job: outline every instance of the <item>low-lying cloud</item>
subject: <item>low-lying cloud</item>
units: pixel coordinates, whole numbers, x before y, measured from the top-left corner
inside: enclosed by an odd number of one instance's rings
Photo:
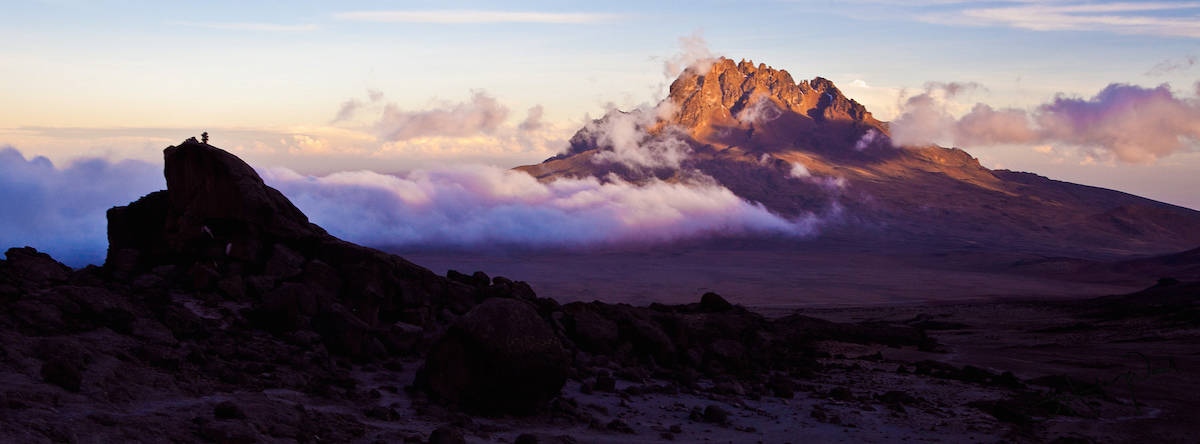
[[[691,153],[692,149],[686,140],[686,136],[678,128],[663,124],[677,111],[675,105],[669,101],[664,101],[653,107],[645,105],[628,112],[610,109],[603,118],[589,122],[580,132],[583,137],[594,142],[600,149],[591,160],[597,163],[618,163],[635,170],[663,168],[678,169]]]
[[[336,235],[352,242],[381,247],[483,247],[509,245],[537,248],[661,242],[700,237],[751,234],[802,236],[812,233],[820,221],[817,216],[788,219],[772,213],[760,204],[745,201],[714,181],[699,180],[688,183],[668,183],[654,180],[636,185],[612,176],[605,178],[564,179],[543,183],[525,173],[482,165],[466,165],[414,171],[401,177],[366,171],[339,172],[323,176],[306,176],[281,167],[259,170],[265,181],[280,190],[314,221]],[[28,160],[14,148],[0,149],[0,247],[33,246],[74,267],[103,263],[107,244],[105,211],[112,206],[123,205],[165,186],[160,166],[140,161],[111,162],[101,159],[81,159],[59,167],[41,156]]]
[[[74,267],[102,263],[107,247],[106,212],[111,206],[124,205],[150,192],[164,188],[165,184],[160,167],[146,162],[128,160],[113,162],[102,159],[80,159],[59,167],[44,157],[26,158],[13,147],[0,148],[0,249],[31,245]]]
[[[1060,95],[1030,111],[1013,108],[996,109],[980,102],[962,117],[955,118],[946,109],[946,101],[931,91],[909,98],[905,103],[901,115],[891,123],[893,140],[900,145],[915,145],[951,141],[954,145],[967,147],[1006,144],[1062,144],[1081,148],[1092,154],[1130,163],[1149,163],[1171,154],[1200,148],[1200,98],[1177,97],[1167,84],[1152,88],[1112,83],[1089,99]]]
[[[403,177],[364,171],[337,173],[320,177],[304,176],[283,168],[269,168],[261,172],[266,182],[279,189],[315,222],[334,234],[354,242],[380,246],[464,246],[518,245],[532,247],[550,247],[632,243],[661,242],[720,234],[769,233],[801,236],[813,231],[818,219],[811,217],[792,221],[771,213],[760,204],[747,202],[716,183],[668,183],[655,180],[639,186],[611,177],[605,178],[561,179],[543,184],[525,173],[479,165],[416,171]]]

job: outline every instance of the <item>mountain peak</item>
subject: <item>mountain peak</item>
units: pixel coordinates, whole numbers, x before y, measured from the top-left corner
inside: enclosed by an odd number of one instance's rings
[[[878,121],[859,103],[846,97],[831,81],[822,77],[796,82],[786,70],[778,70],[763,63],[744,60],[737,62],[721,56],[705,69],[689,68],[671,84],[668,100],[678,107],[674,123],[692,130],[695,135],[702,139],[714,133],[727,133],[719,129],[765,127],[767,123],[786,116],[806,122],[792,122],[807,126],[832,121],[849,123],[886,133],[886,126]]]

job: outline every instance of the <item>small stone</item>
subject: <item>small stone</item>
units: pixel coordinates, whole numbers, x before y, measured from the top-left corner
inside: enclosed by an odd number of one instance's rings
[[[635,431],[629,425],[619,419],[615,419],[607,424],[606,428],[610,430],[615,431],[622,433],[629,434],[635,434]]]
[[[233,419],[245,419],[245,414],[241,409],[241,408],[231,401],[226,400],[219,403],[214,407],[214,416],[218,419],[226,420]]]
[[[429,439],[429,444],[465,444],[466,441],[462,433],[455,429],[448,427],[439,427],[432,432]]]
[[[726,424],[729,420],[729,412],[719,406],[713,405],[709,405],[704,409],[703,416],[703,421],[714,424]]]
[[[52,358],[43,364],[40,372],[42,377],[45,382],[53,384],[72,392],[79,392],[81,387],[82,376],[79,368],[66,360],[61,358]]]

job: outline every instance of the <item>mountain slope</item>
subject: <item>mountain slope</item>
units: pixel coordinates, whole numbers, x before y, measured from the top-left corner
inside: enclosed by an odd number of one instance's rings
[[[1200,212],[1115,191],[1052,180],[1035,174],[988,169],[963,150],[934,146],[892,147],[887,123],[876,120],[862,105],[844,96],[830,81],[819,77],[795,83],[787,71],[720,58],[707,71],[687,70],[670,86],[670,94],[656,109],[606,115],[576,133],[567,151],[540,164],[516,168],[546,181],[559,177],[616,176],[636,183],[654,178],[680,182],[709,176],[740,196],[789,217],[815,213],[829,220],[826,235],[877,236],[884,238],[956,240],[973,244],[1035,252],[1105,257],[1178,251],[1200,244]],[[632,149],[627,137],[614,137],[614,128],[628,131],[631,120],[638,140]]]

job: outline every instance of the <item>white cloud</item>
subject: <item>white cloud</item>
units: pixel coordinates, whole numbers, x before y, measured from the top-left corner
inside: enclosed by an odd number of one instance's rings
[[[543,122],[544,108],[540,105],[536,105],[528,109],[526,118],[518,126],[518,131],[525,132],[536,131],[546,126],[545,122]]]
[[[886,136],[874,129],[869,129],[855,143],[854,148],[857,151],[863,151],[877,144],[886,144],[890,146],[891,142]]]
[[[303,176],[283,168],[271,168],[261,171],[264,180],[284,193],[317,224],[350,241],[377,246],[481,246],[515,244],[533,247],[575,246],[596,244],[660,242],[705,236],[762,233],[809,235],[819,221],[813,215],[790,221],[772,213],[759,204],[747,202],[716,183],[669,183],[653,180],[643,185],[634,185],[611,176],[607,178],[561,179],[544,184],[526,173],[486,166],[465,165],[416,171],[402,177],[364,171],[342,172],[320,177]]]
[[[710,50],[701,30],[696,30],[692,34],[678,38],[680,52],[668,58],[664,63],[664,75],[669,81],[673,80],[685,70],[689,69],[701,73],[706,72],[718,58]]]
[[[802,163],[796,162],[791,164],[789,175],[794,178],[803,179],[811,177],[811,173]]]
[[[381,10],[379,11],[355,11],[335,13],[333,18],[350,21],[396,23],[474,24],[493,23],[537,23],[560,24],[588,24],[612,22],[620,19],[624,16],[618,14],[592,13],[521,12],[507,11],[465,10]]]
[[[746,124],[763,124],[777,119],[784,114],[783,110],[771,100],[766,97],[759,97],[748,106],[741,110],[736,116],[739,122]]]
[[[263,23],[235,22],[224,23],[216,22],[171,22],[172,24],[193,27],[222,30],[249,31],[278,32],[298,32],[313,31],[319,29],[319,26],[312,24],[285,24]]]
[[[679,168],[684,160],[691,154],[692,150],[681,131],[671,126],[664,126],[652,134],[649,129],[661,121],[669,119],[676,110],[674,103],[666,100],[653,107],[643,106],[630,112],[623,112],[612,108],[603,118],[588,123],[581,131],[586,139],[594,140],[600,151],[591,159],[597,163],[618,163],[634,169],[652,168]]]
[[[961,8],[954,8],[950,11],[938,11],[918,14],[917,19],[931,23],[973,26],[1003,26],[1038,31],[1096,31],[1113,33],[1200,38],[1200,19],[1197,14],[1200,9],[1200,2],[1117,2],[1111,3],[1031,1],[1027,2],[1002,2],[983,7],[964,2]]]

